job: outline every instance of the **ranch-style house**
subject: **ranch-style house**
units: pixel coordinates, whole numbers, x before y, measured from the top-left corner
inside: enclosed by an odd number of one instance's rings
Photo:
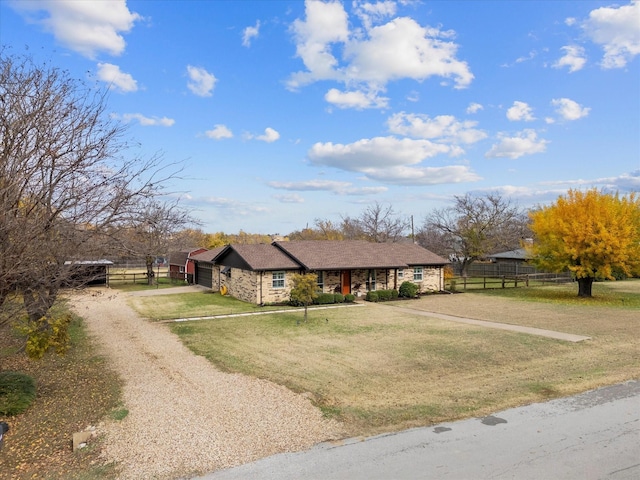
[[[263,304],[285,302],[289,300],[292,274],[316,273],[318,280],[318,289],[323,292],[336,292],[360,296],[371,290],[396,289],[405,281],[411,281],[419,285],[420,292],[439,291],[444,290],[444,267],[450,262],[414,243],[374,243],[363,241],[276,241],[270,244],[246,244],[230,245],[188,256],[195,266],[194,282],[217,291],[223,291],[236,298],[259,305]]]

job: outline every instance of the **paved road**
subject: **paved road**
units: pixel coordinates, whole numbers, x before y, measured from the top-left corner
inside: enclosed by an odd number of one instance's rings
[[[379,479],[571,479],[590,480],[600,479],[621,480],[640,479],[640,381],[632,381],[568,398],[506,410],[485,418],[473,419],[375,437],[364,440],[352,439],[340,445],[325,443],[305,452],[278,455],[232,469],[217,472],[204,476],[199,480],[268,479],[374,480]]]

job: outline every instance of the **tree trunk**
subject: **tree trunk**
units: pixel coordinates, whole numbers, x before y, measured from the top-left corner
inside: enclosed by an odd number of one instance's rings
[[[148,284],[149,286],[153,285],[154,279],[155,274],[153,269],[154,265],[154,258],[151,256],[147,256],[146,259],[146,265]]]
[[[578,295],[580,297],[588,297],[588,298],[592,297],[592,286],[594,279],[593,277],[588,277],[584,278],[579,278],[578,281],[579,290]]]

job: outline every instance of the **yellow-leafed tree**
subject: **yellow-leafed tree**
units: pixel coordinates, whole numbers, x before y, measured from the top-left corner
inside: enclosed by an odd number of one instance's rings
[[[596,188],[586,191],[570,190],[566,196],[562,196],[553,204],[530,213],[531,223],[530,227],[534,235],[534,243],[529,248],[536,264],[545,270],[556,271],[571,270],[578,282],[578,297],[592,297],[592,283],[596,279],[614,279],[613,272],[618,270],[628,276],[640,275],[640,197],[635,193],[623,196],[599,192]]]

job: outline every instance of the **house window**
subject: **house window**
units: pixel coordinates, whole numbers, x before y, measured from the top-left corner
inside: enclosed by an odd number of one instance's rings
[[[285,272],[283,271],[279,271],[277,272],[273,272],[272,281],[272,287],[275,288],[284,288],[285,284]]]
[[[414,281],[422,281],[423,279],[423,267],[414,267],[414,275],[413,277]]]
[[[403,279],[404,277],[404,269],[399,269],[398,272],[398,279]]]
[[[322,271],[317,271],[319,272],[315,272],[317,276],[317,284],[318,288],[321,292],[324,291],[324,276]]]
[[[368,271],[367,290],[370,291],[375,291],[376,289],[376,271],[374,270],[370,270]]]
[[[179,272],[182,273],[186,272],[185,271],[185,267],[184,266],[180,266],[179,268]]]

